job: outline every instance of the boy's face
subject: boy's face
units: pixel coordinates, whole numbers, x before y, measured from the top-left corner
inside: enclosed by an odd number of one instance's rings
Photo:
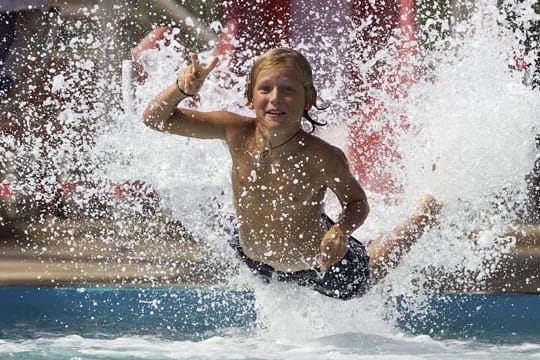
[[[298,77],[297,72],[293,66],[285,65],[263,68],[259,73],[256,78],[253,90],[253,97],[250,106],[255,111],[257,119],[260,124],[271,130],[286,129],[297,131],[302,117],[303,112],[306,108],[306,96],[304,87]]]

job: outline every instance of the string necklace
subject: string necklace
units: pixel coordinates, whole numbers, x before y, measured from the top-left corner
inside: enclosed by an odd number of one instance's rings
[[[283,146],[288,143],[296,137],[301,133],[302,129],[299,129],[297,132],[284,142],[278,145],[273,147],[271,146],[262,151],[260,154],[261,157],[267,157],[270,152],[271,151],[279,148]]]

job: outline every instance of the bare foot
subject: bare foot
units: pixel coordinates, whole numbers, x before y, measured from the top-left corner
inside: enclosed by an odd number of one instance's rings
[[[430,215],[432,217],[437,217],[440,213],[441,209],[443,208],[444,204],[436,199],[432,194],[426,193],[421,196],[418,200],[418,208],[422,214]]]

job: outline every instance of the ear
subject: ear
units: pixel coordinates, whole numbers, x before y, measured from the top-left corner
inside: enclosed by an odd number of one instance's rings
[[[305,101],[304,110],[306,110],[306,111],[310,109],[313,105],[312,100],[309,96],[306,96]]]
[[[312,106],[316,103],[316,93],[313,91],[315,91],[313,88],[311,89],[306,90],[305,99],[305,103],[304,110],[310,110]]]
[[[251,100],[248,105],[248,108],[252,110],[254,110],[253,102]]]

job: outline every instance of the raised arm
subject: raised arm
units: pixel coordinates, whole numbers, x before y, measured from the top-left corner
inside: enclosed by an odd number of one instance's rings
[[[148,105],[143,114],[143,118],[144,124],[156,130],[187,136],[203,138],[225,138],[225,127],[232,114],[223,111],[213,112],[202,112],[189,109],[178,108],[178,104],[185,99],[198,93],[205,79],[218,63],[217,57],[213,57],[208,64],[204,66],[200,64],[197,54],[192,54],[192,64],[180,72],[175,82],[171,84],[155,98]]]

